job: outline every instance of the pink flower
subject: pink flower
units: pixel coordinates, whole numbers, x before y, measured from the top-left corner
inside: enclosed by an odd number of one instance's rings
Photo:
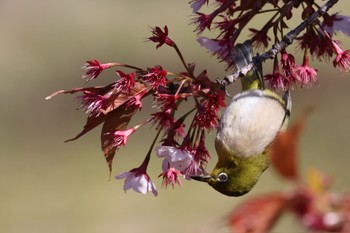
[[[178,174],[184,175],[186,179],[190,179],[190,176],[203,174],[203,170],[198,162],[194,160],[194,156],[188,151],[184,149],[181,149],[170,146],[160,146],[156,148],[157,157],[164,158],[162,167],[163,169],[163,175],[171,168],[175,169],[175,170],[181,172]]]
[[[288,88],[286,88],[285,80],[286,80],[284,76],[280,73],[280,71],[277,59],[275,57],[274,65],[274,69],[272,74],[268,74],[264,76],[268,83],[269,88],[275,90],[280,89],[284,90]]]
[[[301,86],[311,86],[312,83],[317,83],[317,71],[313,68],[309,66],[308,58],[307,53],[304,55],[303,64],[302,66],[298,66],[295,70],[295,71],[299,78],[300,77],[299,83],[300,81]]]
[[[282,51],[281,56],[281,61],[282,69],[284,76],[284,85],[286,89],[287,89],[291,88],[294,84],[300,81],[300,78],[295,70],[300,66],[295,63],[295,59],[293,55],[292,54],[288,54],[286,51]]]
[[[161,128],[168,129],[172,126],[173,126],[174,120],[174,119],[171,113],[172,113],[172,109],[168,108],[170,109],[168,109],[151,114],[152,116],[152,120],[156,126],[157,129]]]
[[[204,110],[195,116],[195,126],[197,126],[203,129],[206,129],[211,130],[215,128],[217,128],[218,124],[219,117],[216,112],[207,112]]]
[[[199,33],[203,32],[205,29],[206,28],[210,30],[211,25],[213,20],[216,15],[216,12],[212,12],[214,13],[208,15],[198,12],[196,12],[197,16],[193,19],[193,23],[196,24],[197,24],[197,28],[195,30]]]
[[[114,86],[117,90],[117,92],[120,92],[129,94],[131,89],[135,84],[135,81],[134,81],[136,74],[135,72],[129,74],[125,74],[125,73],[119,70],[116,71],[116,72],[119,77],[120,75],[120,78],[116,83]]]
[[[172,188],[174,188],[176,183],[177,184],[181,187],[182,187],[182,184],[180,179],[178,178],[181,176],[181,172],[172,167],[168,166],[168,168],[161,173],[158,177],[163,177],[163,180],[162,185],[166,187],[170,184],[172,185]]]
[[[174,109],[169,108],[168,109],[159,111],[159,112],[154,113],[150,114],[152,115],[151,121],[152,119],[153,125],[156,125],[156,129],[160,129],[162,128],[165,130],[167,130],[173,127],[174,125],[175,120],[172,114],[173,110]]]
[[[155,99],[157,106],[164,110],[170,109],[177,110],[177,106],[176,102],[180,99],[180,96],[178,95],[169,94],[165,94],[161,93],[163,94],[158,94]]]
[[[158,44],[156,47],[157,49],[163,45],[164,44],[166,44],[172,47],[176,44],[168,37],[168,27],[166,26],[164,26],[164,32],[161,28],[157,27],[152,28],[152,32],[153,36],[147,39],[153,42],[158,43]]]
[[[186,150],[184,150],[170,146],[160,146],[156,148],[156,153],[159,158],[164,158],[163,163],[163,171],[167,170],[169,166],[176,169],[177,170],[182,172],[186,170],[191,164],[191,163],[194,159],[192,154]]]
[[[345,50],[341,49],[339,45],[334,41],[332,41],[333,48],[337,55],[333,62],[334,67],[338,67],[340,71],[348,72],[348,71],[350,67],[350,50]]]
[[[206,165],[210,159],[210,155],[208,150],[207,149],[205,145],[205,132],[203,131],[202,130],[200,140],[198,146],[196,147],[191,151],[194,155],[194,159],[197,163],[201,165],[201,167],[206,166]]]
[[[182,174],[184,174],[186,179],[189,180],[191,179],[191,176],[199,176],[205,173],[206,174],[207,174],[204,170],[201,164],[200,164],[194,160],[192,160],[189,166],[183,172],[182,170]]]
[[[149,176],[146,171],[150,160],[150,151],[146,156],[143,162],[140,166],[140,167],[132,169],[128,172],[127,172],[122,173],[114,178],[119,179],[124,179],[125,177],[124,186],[124,190],[125,192],[131,188],[135,191],[141,193],[145,194],[151,191],[156,197],[158,193],[154,184],[151,180]]]
[[[141,168],[135,168],[127,172],[125,172],[120,174],[115,177],[117,179],[125,179],[123,188],[125,192],[131,188],[135,191],[139,193],[146,194],[151,191],[156,197],[158,193],[156,189],[155,185],[151,180],[148,174]]]
[[[88,91],[84,91],[84,95],[77,97],[81,104],[80,109],[84,110],[90,116],[98,116],[101,112],[106,106],[106,98],[103,96],[102,96],[95,92]]]
[[[129,129],[125,130],[118,130],[113,132],[113,143],[112,147],[113,147],[117,148],[121,146],[125,146],[127,142],[129,136],[133,134],[136,130],[147,122],[146,120],[145,122],[144,122],[133,127]],[[108,133],[106,134],[111,134],[109,133]]]
[[[209,129],[209,130],[217,127],[219,116],[218,118],[218,113],[221,107],[225,107],[226,105],[224,101],[225,97],[225,95],[224,91],[212,92],[207,93],[200,106],[199,105],[198,113],[195,118],[194,121],[194,125],[198,126],[204,129]]]
[[[127,101],[126,106],[126,107],[130,108],[137,109],[141,110],[142,108],[142,104],[141,100],[144,96],[144,95],[148,93],[148,91],[149,90],[145,89],[136,94],[129,100]]]
[[[184,124],[182,119],[180,117],[180,119],[175,121],[173,125],[173,129],[174,131],[176,136],[183,137],[181,138],[185,137],[186,134],[184,130],[185,124]]]
[[[333,50],[331,41],[330,37],[328,37],[321,31],[311,27],[301,36],[297,38],[300,42],[300,48],[303,49],[307,49],[309,50],[311,55],[316,57],[320,59],[323,57],[324,58],[330,58],[333,54]]]
[[[148,81],[153,88],[153,90],[158,90],[159,85],[160,86],[162,86],[166,87],[166,83],[167,79],[166,80],[167,71],[162,69],[162,67],[160,66],[156,66],[152,68],[148,68],[148,73],[142,76],[146,81]]]
[[[113,64],[111,63],[101,64],[97,59],[93,60],[86,61],[85,65],[82,67],[86,72],[82,77],[84,80],[86,77],[87,81],[97,78],[102,71],[111,67],[112,67]]]
[[[136,131],[136,129],[134,128],[130,128],[130,129],[122,131],[116,131],[113,133],[114,137],[114,146],[118,147],[124,145],[122,146],[126,145],[128,137]]]

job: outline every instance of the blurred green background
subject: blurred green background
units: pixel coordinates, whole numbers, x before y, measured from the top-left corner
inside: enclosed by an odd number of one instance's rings
[[[166,69],[177,72],[183,70],[179,61],[172,50],[166,47],[156,50],[154,44],[143,42],[150,35],[149,26],[169,26],[171,37],[177,42],[188,62],[197,61],[197,72],[207,68],[211,78],[223,77],[225,73],[222,65],[195,42],[194,26],[189,24],[191,12],[187,1],[154,0],[150,1],[106,0],[95,1],[89,0],[30,0],[0,0],[0,49],[1,96],[0,100],[1,116],[0,133],[1,137],[0,186],[0,232],[13,233],[53,233],[172,232],[228,232],[229,228],[224,226],[223,219],[237,204],[250,197],[275,190],[286,190],[290,186],[278,177],[272,169],[265,172],[254,190],[242,198],[229,198],[214,191],[206,185],[194,182],[183,182],[183,188],[161,189],[161,180],[156,178],[161,170],[161,159],[152,157],[149,171],[159,191],[159,196],[137,194],[130,190],[126,195],[123,190],[123,181],[108,180],[108,170],[99,145],[99,130],[95,130],[76,142],[62,143],[66,139],[75,135],[82,129],[86,115],[74,109],[78,106],[72,95],[60,96],[48,101],[43,99],[55,90],[87,85],[81,79],[81,67],[86,60],[96,58],[104,62],[117,61],[145,67],[160,64]],[[294,117],[307,105],[313,105],[317,107],[308,120],[300,144],[300,162],[303,175],[309,167],[317,168],[334,178],[334,191],[349,191],[349,172],[350,156],[348,151],[350,126],[349,92],[350,80],[348,74],[342,75],[330,64],[313,64],[318,68],[319,87],[293,90]],[[149,135],[149,129],[145,128],[132,137],[127,147],[120,150],[115,159],[113,175],[129,170],[141,163],[152,139]],[[287,216],[275,227],[275,232],[295,232],[301,230],[292,216]],[[332,11],[350,15],[350,1],[341,1]],[[112,71],[87,86],[111,82],[115,78]],[[208,139],[208,145],[213,157],[208,169],[212,168],[216,160],[213,145],[214,131]],[[350,49],[349,39],[339,35],[345,49]],[[142,113],[136,116],[135,123],[143,118]],[[145,113],[149,113],[150,101],[148,106],[144,106]],[[265,67],[265,72],[271,72],[271,65]],[[300,64],[302,58],[296,57]]]

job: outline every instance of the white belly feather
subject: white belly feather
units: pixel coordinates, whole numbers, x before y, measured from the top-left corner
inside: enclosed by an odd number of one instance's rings
[[[282,105],[282,103],[273,97],[264,95],[264,92],[260,90],[254,90],[252,91],[246,91],[235,96],[221,117],[219,128],[217,133],[216,140],[220,140],[230,152],[234,154],[238,157],[249,157],[261,153],[274,139],[277,134],[281,129],[282,124],[285,117],[286,112]]]

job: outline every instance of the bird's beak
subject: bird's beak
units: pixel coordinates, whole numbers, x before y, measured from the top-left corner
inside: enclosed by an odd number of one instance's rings
[[[208,182],[211,177],[210,175],[203,175],[201,176],[190,176],[190,178],[191,178],[198,181],[204,182]]]

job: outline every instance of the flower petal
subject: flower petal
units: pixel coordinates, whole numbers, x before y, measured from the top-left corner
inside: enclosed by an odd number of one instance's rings
[[[146,175],[141,175],[136,177],[134,176],[132,179],[131,178],[129,183],[130,183],[134,191],[145,194],[149,191],[148,188],[148,182],[145,176]]]
[[[150,189],[154,195],[155,197],[156,195],[157,197],[158,193],[156,189],[155,185],[150,179],[149,182]]]
[[[193,161],[193,157],[189,152],[182,150],[178,149],[177,151],[174,151],[169,161],[171,167],[173,167],[180,171],[182,171],[189,167],[190,166],[192,161]]]
[[[171,146],[158,146],[156,149],[156,155],[160,158],[168,157],[174,152],[175,148]]]
[[[125,172],[120,174],[114,177],[117,179],[122,179],[126,178],[129,174],[131,172]]]
[[[169,165],[177,170],[182,171],[186,170],[191,164],[194,159],[191,153],[185,150],[180,149],[170,146],[160,146],[156,148],[157,156],[161,158],[165,158],[162,166],[164,171],[168,169]]]

